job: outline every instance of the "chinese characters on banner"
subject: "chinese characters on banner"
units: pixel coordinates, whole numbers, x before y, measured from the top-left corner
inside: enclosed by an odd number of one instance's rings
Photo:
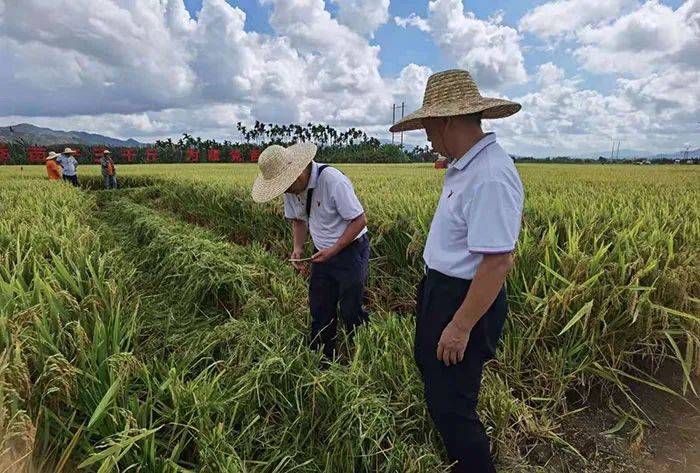
[[[198,149],[189,148],[186,153],[187,157],[187,162],[193,163],[194,162],[199,162],[200,153]]]
[[[241,162],[244,160],[240,151],[236,149],[230,151],[230,160],[235,163],[237,162]]]
[[[8,164],[10,159],[9,150],[7,146],[0,146],[0,165],[4,164]]]
[[[146,151],[146,163],[153,163],[157,161],[158,159],[158,153],[156,149],[154,148],[148,148]]]
[[[219,162],[220,160],[220,150],[218,149],[209,149],[207,153],[207,161],[210,162]]]
[[[127,163],[131,164],[133,161],[135,157],[135,150],[132,148],[122,148],[121,151],[121,156],[123,160]]]
[[[44,163],[46,155],[46,148],[33,146],[27,149],[27,153],[29,162],[35,164]]]
[[[240,163],[245,162],[244,155],[240,149],[231,149],[223,152],[219,149],[213,148],[206,151],[206,157],[208,162],[216,162],[229,161],[233,163]],[[34,164],[39,164],[44,163],[47,152],[46,147],[34,146],[26,148],[26,153],[29,163]],[[138,150],[131,148],[120,148],[114,153],[118,152],[122,162],[131,164],[135,161],[138,155]],[[200,162],[200,150],[195,148],[187,148],[184,154],[184,162],[193,163]],[[99,164],[106,148],[102,146],[97,146],[86,152],[88,158],[92,155],[92,163]],[[156,163],[159,159],[158,148],[145,148],[145,163]],[[9,164],[10,160],[10,153],[9,148],[5,145],[0,145],[0,164]],[[261,152],[260,148],[251,148],[249,154],[249,162],[253,163],[257,163]],[[75,157],[79,157],[82,149],[75,147]],[[436,163],[436,168],[437,166],[442,163]]]

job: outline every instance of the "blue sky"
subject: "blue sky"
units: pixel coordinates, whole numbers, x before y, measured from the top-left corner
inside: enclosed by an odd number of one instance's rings
[[[22,0],[9,9],[0,7],[0,91],[0,125],[27,122],[59,129],[76,129],[145,141],[188,134],[217,139],[235,139],[235,122],[320,122],[341,128],[355,126],[380,139],[390,139],[391,104],[406,102],[409,112],[420,106],[428,75],[449,68],[469,69],[484,94],[517,101],[524,106],[516,116],[485,123],[512,153],[541,156],[563,154],[580,155],[609,149],[612,139],[622,140],[623,147],[651,152],[698,147],[700,112],[700,0],[523,0],[162,0],[158,2],[91,0],[91,10],[72,0]],[[408,144],[424,144],[423,133],[406,133]]]
[[[430,66],[434,71],[454,67],[454,63],[444,55],[428,34],[417,29],[403,28],[390,21],[379,27],[370,43],[381,47],[380,57],[381,61],[380,71],[382,75],[395,76],[408,64],[413,63]],[[584,80],[583,84],[604,92],[610,91],[615,76],[603,73],[595,74],[579,70],[577,64],[570,54],[560,48],[548,51],[543,48],[544,43],[532,34],[524,34],[523,39],[525,62],[528,72],[534,73],[538,65],[552,61],[571,75],[578,75]],[[503,23],[515,28],[524,14],[537,6],[548,2],[525,0],[514,1],[498,0],[463,1],[463,4],[479,18],[487,18],[498,13],[503,13]],[[268,21],[271,7],[261,5],[258,0],[226,0],[229,4],[246,12],[246,29],[267,34],[275,34]],[[413,13],[424,16],[427,12],[429,0],[404,0],[391,2],[389,8],[389,17],[407,17]],[[517,95],[531,91],[535,88],[531,85],[512,85],[502,90],[509,95]],[[202,0],[185,0],[184,4],[191,15],[195,18],[202,6]],[[326,9],[333,14],[337,14],[338,6],[326,0]],[[663,2],[677,8],[683,1],[677,0]]]

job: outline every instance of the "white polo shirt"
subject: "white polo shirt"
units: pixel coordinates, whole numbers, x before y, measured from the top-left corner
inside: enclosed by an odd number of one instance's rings
[[[285,217],[289,219],[307,220],[306,209],[306,201],[309,188],[314,188],[313,199],[310,211],[309,230],[316,249],[325,249],[334,246],[347,228],[350,222],[364,213],[364,209],[356,195],[351,182],[345,175],[335,168],[329,167],[325,168],[319,177],[319,163],[312,162],[311,175],[306,189],[299,195],[284,193],[284,205]],[[358,235],[357,239],[368,231],[366,227]]]
[[[443,190],[430,229],[423,256],[426,264],[429,268],[450,276],[465,279],[473,279],[484,254],[497,254],[513,252],[520,232],[524,197],[523,186],[512,159],[498,144],[494,133],[488,133],[462,157],[449,165],[445,175]]]

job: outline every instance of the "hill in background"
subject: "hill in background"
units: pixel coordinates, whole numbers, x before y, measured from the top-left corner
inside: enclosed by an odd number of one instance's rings
[[[54,145],[69,144],[92,146],[103,145],[117,147],[136,147],[147,146],[133,139],[123,140],[101,135],[77,131],[58,131],[29,124],[24,123],[5,127],[0,127],[0,142],[7,142],[22,141],[29,145],[50,146]]]

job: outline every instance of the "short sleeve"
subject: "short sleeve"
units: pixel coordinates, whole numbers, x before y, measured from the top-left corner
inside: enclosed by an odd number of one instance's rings
[[[353,220],[363,214],[364,210],[360,202],[355,193],[353,186],[347,177],[343,176],[341,180],[339,180],[335,186],[332,197],[338,213],[342,218],[344,220]]]
[[[505,182],[499,181],[489,181],[479,186],[475,191],[466,209],[467,224],[468,228],[467,237],[467,250],[472,253],[491,254],[508,253],[514,250],[520,232],[522,209],[522,192]]]
[[[298,198],[297,197],[285,193],[283,196],[285,218],[290,219],[307,220],[306,215],[300,215],[298,202],[293,201]]]

